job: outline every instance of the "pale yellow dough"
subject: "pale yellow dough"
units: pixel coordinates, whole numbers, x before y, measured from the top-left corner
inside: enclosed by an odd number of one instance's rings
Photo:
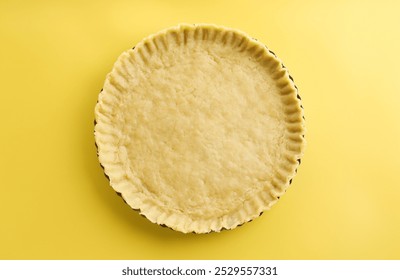
[[[152,222],[165,225],[179,231],[202,233],[231,229],[256,217],[269,208],[285,191],[294,175],[304,148],[304,126],[303,111],[295,87],[282,63],[263,45],[240,31],[210,25],[180,25],[146,38],[133,49],[125,52],[119,57],[112,71],[107,77],[95,110],[96,123],[95,134],[99,158],[112,186],[132,208],[137,209]]]

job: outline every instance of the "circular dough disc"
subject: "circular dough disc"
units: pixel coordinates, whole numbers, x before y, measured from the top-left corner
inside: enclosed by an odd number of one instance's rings
[[[295,85],[280,60],[262,44],[239,31],[211,25],[181,25],[160,32],[145,39],[134,48],[125,52],[119,57],[107,78],[95,109],[96,124],[95,137],[100,162],[110,180],[111,185],[133,209],[137,209],[152,222],[165,225],[177,231],[202,233],[231,229],[251,220],[270,208],[285,191],[295,174],[304,146],[304,123],[303,112]]]

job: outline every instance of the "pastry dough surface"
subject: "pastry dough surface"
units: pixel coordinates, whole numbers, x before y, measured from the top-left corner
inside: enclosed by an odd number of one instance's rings
[[[96,109],[96,123],[95,133],[100,161],[114,188],[132,208],[137,209],[153,222],[166,225],[182,232],[206,232],[235,227],[258,216],[262,211],[267,210],[286,189],[297,167],[303,146],[303,125],[302,110],[293,84],[279,61],[261,44],[237,31],[211,26],[189,26],[183,25],[149,37],[119,57],[112,72],[108,75]]]

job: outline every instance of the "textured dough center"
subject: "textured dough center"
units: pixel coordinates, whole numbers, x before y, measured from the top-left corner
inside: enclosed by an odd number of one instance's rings
[[[128,136],[122,143],[128,152],[129,168],[141,182],[145,193],[156,198],[157,202],[161,206],[196,217],[214,217],[232,212],[254,193],[264,188],[279,158],[284,132],[284,124],[280,120],[282,111],[277,89],[264,68],[250,58],[246,53],[234,52],[227,47],[216,44],[209,46],[205,45],[194,45],[190,48],[175,48],[166,52],[157,52],[148,61],[151,67],[137,67],[132,73],[135,78],[129,86],[131,94],[124,99],[125,121],[123,129]]]

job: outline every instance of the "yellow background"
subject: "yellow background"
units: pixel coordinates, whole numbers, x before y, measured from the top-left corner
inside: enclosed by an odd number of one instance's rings
[[[119,1],[16,1],[0,0],[0,259],[400,259],[400,16],[399,1],[210,1]],[[297,176],[289,190],[272,209],[256,220],[232,231],[206,235],[183,234],[152,224],[130,209],[113,191],[104,176],[97,160],[93,134],[94,106],[106,75],[121,52],[132,47],[145,36],[181,22],[193,23],[202,22],[219,24],[240,29],[263,42],[283,60],[299,88],[306,114],[308,146]]]

